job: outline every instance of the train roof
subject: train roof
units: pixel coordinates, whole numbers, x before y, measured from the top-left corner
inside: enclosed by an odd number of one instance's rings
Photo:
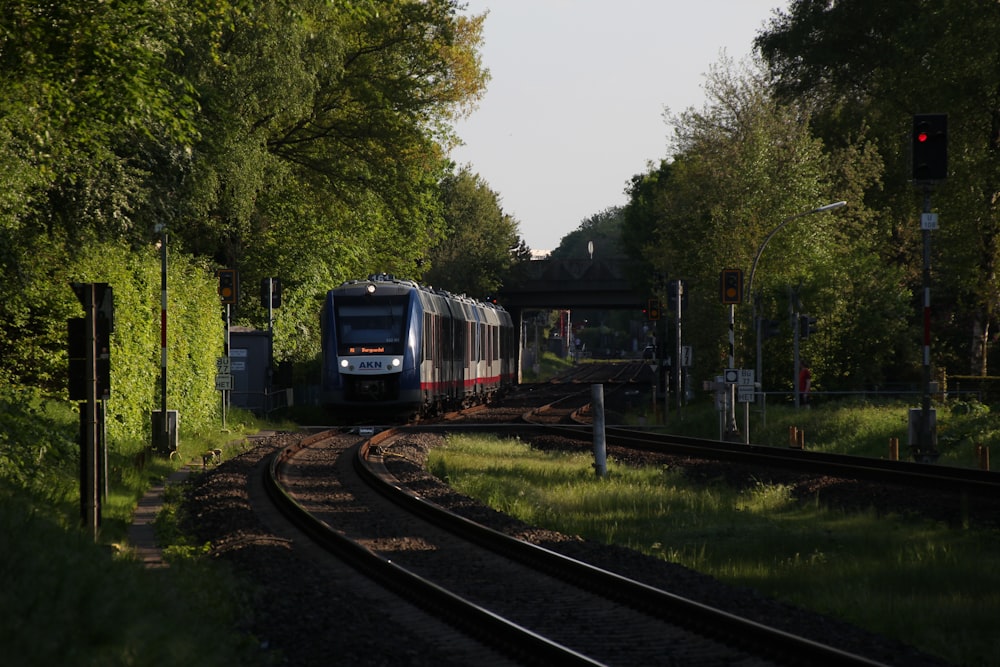
[[[418,290],[422,292],[471,305],[493,309],[498,311],[507,312],[503,307],[491,301],[475,299],[464,294],[455,294],[442,289],[421,285],[413,280],[396,278],[393,274],[380,273],[370,275],[365,279],[355,279],[342,282],[336,289],[359,287],[370,284],[388,284],[394,286],[402,291],[411,290]]]

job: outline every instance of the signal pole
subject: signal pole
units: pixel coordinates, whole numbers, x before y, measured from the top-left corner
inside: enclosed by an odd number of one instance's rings
[[[921,411],[917,450],[914,454],[916,460],[932,462],[937,458],[936,443],[936,435],[932,426],[931,399],[930,318],[930,291],[931,287],[930,264],[930,230],[936,226],[936,217],[931,212],[931,189],[929,185],[924,185],[924,211],[921,217],[923,254],[922,286],[923,296],[923,345],[922,394]]]
[[[168,239],[168,232],[165,224],[156,224],[156,231],[161,232],[160,250],[161,254],[161,362],[160,383],[161,407],[158,423],[154,417],[152,440],[154,447],[158,452],[167,455],[171,454],[170,424],[167,399],[168,394],[167,357],[167,343],[168,263],[168,255],[167,251]]]
[[[675,324],[675,333],[676,339],[675,343],[674,372],[674,382],[676,397],[676,404],[679,418],[683,402],[683,359],[682,354],[683,350],[682,341],[682,322],[684,295],[684,281],[678,278],[675,282],[676,295]]]
[[[922,186],[924,199],[921,220],[923,259],[922,283],[923,299],[922,317],[923,323],[923,345],[922,400],[916,432],[916,443],[911,443],[915,461],[932,462],[937,459],[935,421],[935,416],[931,408],[930,321],[930,231],[937,228],[937,216],[931,212],[931,192],[934,183],[944,180],[947,176],[947,114],[918,114],[913,117],[912,136],[912,175],[915,183]],[[913,411],[911,411],[911,430],[913,426]]]

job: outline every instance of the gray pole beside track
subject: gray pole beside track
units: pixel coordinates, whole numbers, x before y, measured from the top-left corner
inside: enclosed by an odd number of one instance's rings
[[[593,444],[595,461],[594,465],[597,477],[607,477],[605,418],[603,384],[594,384],[591,389],[592,399],[591,398],[593,421]]]

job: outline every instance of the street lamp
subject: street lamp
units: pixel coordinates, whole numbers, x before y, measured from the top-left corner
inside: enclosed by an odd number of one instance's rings
[[[761,338],[758,318],[756,312],[757,304],[752,291],[753,282],[758,263],[765,248],[775,234],[793,220],[813,214],[825,212],[837,209],[846,205],[847,201],[839,201],[796,214],[786,218],[772,230],[767,235],[758,249],[752,264],[746,288],[746,292],[753,305],[751,313],[755,327],[756,349],[756,361],[755,368],[756,378],[759,383],[762,379],[761,356]],[[793,381],[793,390],[796,408],[799,404],[798,389],[799,359],[795,354],[795,365]]]
[[[773,236],[782,228],[793,220],[813,214],[829,211],[845,206],[847,201],[839,201],[822,206],[800,213],[791,216],[785,219],[767,235],[759,248],[753,261],[747,285],[746,291],[753,299],[752,286],[754,277],[759,260],[765,248]]]

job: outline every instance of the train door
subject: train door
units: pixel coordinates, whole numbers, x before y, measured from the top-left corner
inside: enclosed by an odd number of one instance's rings
[[[427,347],[426,375],[428,403],[438,403],[448,398],[452,371],[451,367],[452,347],[454,343],[454,332],[447,302],[442,296],[435,294],[427,294],[427,301],[428,307],[432,312],[432,319],[433,335],[429,337]]]
[[[455,332],[455,343],[451,350],[451,376],[450,395],[453,400],[458,400],[462,394],[462,389],[465,384],[465,358],[468,353],[469,341],[469,327],[462,314],[461,309],[456,309],[452,317],[452,321]]]
[[[487,326],[484,322],[480,322],[477,327],[479,335],[476,365],[476,380],[477,390],[481,393],[486,389],[485,384],[488,377],[486,348],[487,340]],[[484,314],[481,311],[480,315]]]
[[[423,402],[425,406],[433,400],[434,387],[437,385],[439,372],[435,360],[435,345],[439,334],[438,317],[426,303],[423,318],[424,322],[422,335],[421,357],[419,361],[421,390]]]

